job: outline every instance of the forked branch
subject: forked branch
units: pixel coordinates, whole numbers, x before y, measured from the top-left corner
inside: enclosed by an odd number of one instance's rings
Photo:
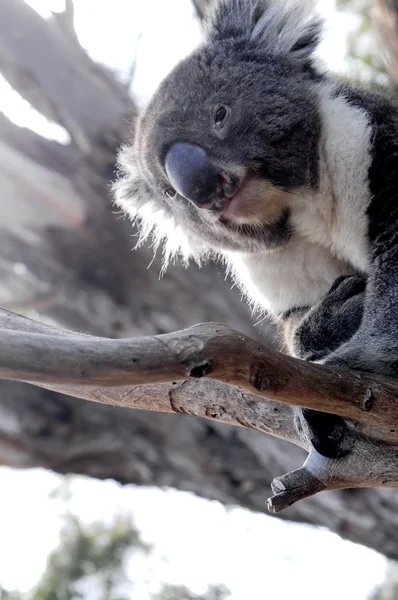
[[[271,351],[257,342],[222,325],[208,323],[164,335],[116,340],[89,336],[53,328],[6,311],[0,311],[0,378],[27,382],[88,400],[139,409],[195,415],[262,431],[292,442],[310,451],[309,457],[302,468],[274,480],[272,488],[275,496],[268,501],[269,510],[275,512],[299,500],[323,490],[352,487],[398,487],[398,411],[398,382],[349,371],[341,371],[305,362]],[[303,406],[344,416],[350,423],[351,452],[342,459],[327,460],[312,450],[297,418],[295,406]]]

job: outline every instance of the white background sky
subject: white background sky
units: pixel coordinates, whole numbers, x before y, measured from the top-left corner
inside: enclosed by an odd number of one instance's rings
[[[100,482],[78,477],[72,485],[72,509],[85,521],[99,520],[110,521],[115,513],[131,514],[145,539],[156,546],[150,559],[134,558],[129,567],[135,582],[134,600],[148,600],[148,591],[162,581],[186,585],[200,593],[211,583],[224,583],[232,591],[232,600],[262,600],[273,597],[283,600],[319,600],[322,589],[322,600],[340,599],[343,581],[347,600],[364,600],[375,585],[384,579],[386,560],[376,553],[345,541],[327,531],[283,522],[265,515],[253,514],[241,509],[226,509],[218,503],[201,500],[189,494],[128,486],[123,488],[113,482]],[[189,0],[102,0],[76,0],[76,28],[81,41],[93,58],[115,69],[123,78],[133,61],[140,33],[138,63],[132,90],[142,104],[146,101],[160,80],[178,60],[200,42],[201,32]],[[64,508],[58,499],[49,499],[49,493],[60,484],[60,476],[42,470],[18,471],[0,468],[1,505],[0,518],[0,583],[7,588],[31,589],[44,569],[48,552],[57,546]],[[320,52],[327,64],[336,71],[344,70],[345,36],[356,20],[336,13],[333,0],[320,0],[321,11],[328,19],[327,35]],[[29,126],[44,135],[65,138],[60,130],[37,115],[0,80],[0,108],[20,125]],[[29,0],[30,4],[45,17],[52,10],[62,10],[63,1]]]
[[[71,510],[87,523],[99,520],[110,523],[114,514],[131,515],[146,542],[154,543],[154,551],[149,558],[133,558],[129,567],[134,583],[134,600],[148,600],[148,590],[154,591],[161,581],[187,585],[198,593],[204,591],[209,583],[224,583],[232,591],[232,600],[265,600],[272,597],[282,600],[365,600],[375,584],[383,582],[386,563],[382,556],[366,548],[350,543],[323,529],[283,522],[278,519],[237,508],[229,509],[216,502],[205,501],[187,493],[129,486],[123,487],[111,481],[102,482],[78,477],[71,482]],[[44,569],[47,553],[57,545],[64,507],[60,500],[49,498],[49,494],[61,483],[58,475],[42,470],[19,471],[3,468],[0,472],[1,505],[0,520],[0,583],[6,587],[27,590],[35,583]],[[343,583],[346,597],[340,596]]]

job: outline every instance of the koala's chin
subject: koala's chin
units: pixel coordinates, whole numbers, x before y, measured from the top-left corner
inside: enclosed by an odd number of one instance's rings
[[[230,252],[239,251],[237,252],[251,253],[272,251],[285,245],[289,239],[291,234],[290,221],[290,212],[289,208],[285,208],[280,211],[279,216],[272,222],[263,222],[258,219],[248,219],[236,218],[229,212],[220,214],[213,226],[198,227],[198,222],[194,223],[195,233],[201,236],[206,244],[213,249],[222,253],[223,251]]]

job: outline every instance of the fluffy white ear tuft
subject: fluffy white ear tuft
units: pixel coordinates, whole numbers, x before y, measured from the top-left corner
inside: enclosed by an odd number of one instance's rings
[[[168,265],[178,257],[182,258],[183,262],[187,265],[190,259],[194,260],[199,264],[208,259],[211,253],[199,239],[195,240],[176,224],[172,216],[154,196],[152,191],[140,175],[135,147],[126,145],[119,150],[117,165],[117,179],[113,186],[114,204],[124,212],[137,225],[138,233],[137,248],[149,239],[155,254],[162,247],[162,273],[166,270]]]
[[[234,39],[245,38],[260,47],[266,52],[276,55],[281,55],[289,57],[293,60],[304,62],[310,60],[321,39],[323,24],[322,19],[315,14],[314,0],[218,0],[211,8],[207,17],[207,25],[208,39],[213,40]]]
[[[288,56],[292,59],[305,62],[311,59],[321,39],[323,28],[323,20],[314,13],[314,0],[307,0],[260,0],[256,5],[256,21],[252,31],[251,38],[265,50],[274,54]]]
[[[208,40],[218,40],[242,38],[249,38],[253,27],[253,21],[256,3],[255,0],[217,0],[211,4],[206,16],[205,23]]]

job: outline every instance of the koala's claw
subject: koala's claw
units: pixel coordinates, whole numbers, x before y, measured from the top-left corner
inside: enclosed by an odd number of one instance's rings
[[[331,301],[343,303],[344,302],[353,296],[362,293],[366,287],[366,277],[355,275],[349,275],[347,276],[341,276],[336,279],[330,289],[327,296]]]

